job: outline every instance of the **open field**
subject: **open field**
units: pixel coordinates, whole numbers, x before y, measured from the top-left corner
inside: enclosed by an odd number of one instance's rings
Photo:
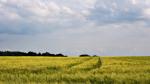
[[[150,84],[150,57],[145,57],[140,56],[142,57],[101,57],[102,61],[102,65],[99,69],[98,64],[98,57],[70,57],[63,58],[59,57],[0,57],[0,84]]]

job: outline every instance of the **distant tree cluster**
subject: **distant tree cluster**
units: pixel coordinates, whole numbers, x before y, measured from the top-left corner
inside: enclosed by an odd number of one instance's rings
[[[87,54],[84,54],[80,55],[80,57],[91,57],[91,56]]]
[[[0,51],[0,56],[45,56],[58,57],[68,57],[62,54],[52,54],[48,52],[41,53],[31,52],[33,51],[27,52],[13,51]]]
[[[93,55],[93,56],[86,54],[82,54],[78,57],[99,57],[97,55]]]

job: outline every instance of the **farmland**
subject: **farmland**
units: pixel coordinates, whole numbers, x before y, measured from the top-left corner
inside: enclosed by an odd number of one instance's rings
[[[24,57],[26,56],[18,57],[12,57],[6,56],[8,57],[0,57],[0,84],[150,84],[150,57],[143,56],[135,57],[101,57],[102,62],[102,66],[99,66],[99,57]]]

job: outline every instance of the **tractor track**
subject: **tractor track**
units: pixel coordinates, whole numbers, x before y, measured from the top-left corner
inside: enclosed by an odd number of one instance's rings
[[[81,62],[77,63],[70,64],[68,67],[71,69],[72,68],[79,65],[84,63],[88,61],[93,59],[94,58],[90,58],[88,59],[87,59]]]

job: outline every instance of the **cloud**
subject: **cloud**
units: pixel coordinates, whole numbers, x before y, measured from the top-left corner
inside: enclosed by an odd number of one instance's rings
[[[148,46],[150,41],[150,33],[149,35],[150,29],[149,30],[150,24],[149,25],[150,20],[150,1],[148,0],[113,0],[109,1],[103,0],[31,0],[10,0],[12,1],[4,0],[0,0],[0,42],[1,50],[6,50],[8,49],[13,50],[30,51],[28,50],[39,51],[45,51],[60,52],[68,54],[79,54],[84,53],[104,55],[149,55],[150,46]]]
[[[145,17],[146,18],[150,19],[150,8],[147,8],[143,10],[143,14]]]
[[[143,17],[143,9],[144,11],[147,7],[144,6],[146,5],[142,5],[147,3],[138,3],[138,0],[128,0],[118,1],[120,0],[115,1],[111,0],[113,1],[97,1],[97,4],[96,4],[94,9],[91,11],[93,12],[89,18],[89,19],[94,21],[97,22],[99,23],[97,24],[102,24],[115,23],[126,22],[124,23],[128,22],[143,21],[147,19],[145,16],[143,19],[142,15]],[[141,1],[144,2],[146,1]]]

